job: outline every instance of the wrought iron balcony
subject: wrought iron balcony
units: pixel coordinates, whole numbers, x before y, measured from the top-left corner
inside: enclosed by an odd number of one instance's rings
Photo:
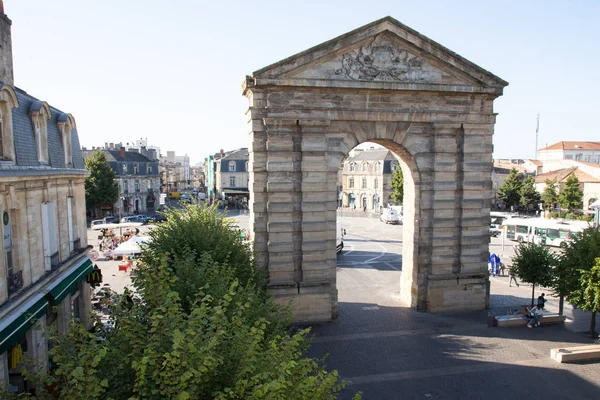
[[[8,294],[9,296],[17,292],[22,289],[24,284],[23,279],[23,275],[22,271],[20,271],[9,274],[7,278]]]
[[[54,270],[58,268],[60,264],[60,261],[59,252],[57,252],[50,256],[51,262],[51,270]]]

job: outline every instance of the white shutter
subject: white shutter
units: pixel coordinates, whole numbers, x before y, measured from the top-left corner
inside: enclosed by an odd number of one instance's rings
[[[48,203],[42,203],[41,207],[42,221],[43,245],[43,258],[44,262],[45,270],[49,271],[51,269],[50,250],[50,234],[48,216]]]
[[[72,204],[72,197],[68,197],[67,200],[67,211],[68,223],[69,245],[69,251],[73,253],[74,247],[74,238],[73,225]]]

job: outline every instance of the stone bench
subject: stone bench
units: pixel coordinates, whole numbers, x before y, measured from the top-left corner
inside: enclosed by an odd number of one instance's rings
[[[567,362],[589,360],[600,359],[600,345],[589,345],[585,346],[581,346],[565,348],[559,348],[551,349],[550,354],[551,358],[560,363]]]
[[[496,316],[496,325],[499,327],[505,327],[526,325],[528,321],[519,315],[505,315],[501,316]],[[540,320],[541,325],[551,324],[555,324],[564,323],[565,319],[565,315],[561,316],[557,314],[547,313],[549,314],[544,314]]]

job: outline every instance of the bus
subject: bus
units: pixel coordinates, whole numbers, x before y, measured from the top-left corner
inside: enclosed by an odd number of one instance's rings
[[[491,212],[490,213],[491,221],[491,225],[494,225],[496,228],[501,229],[504,224],[504,221],[509,218],[512,218],[512,214],[511,214],[507,212],[501,212],[493,211]]]
[[[575,234],[583,231],[584,226],[577,221],[566,221],[548,220],[540,218],[512,218],[505,221],[506,231],[506,239],[517,241],[520,243],[529,242],[557,247],[565,247]]]

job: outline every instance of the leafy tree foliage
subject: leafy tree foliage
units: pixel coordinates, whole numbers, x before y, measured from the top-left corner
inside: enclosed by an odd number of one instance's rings
[[[534,304],[535,285],[549,286],[552,281],[553,274],[553,270],[558,263],[558,260],[552,251],[547,246],[539,245],[532,243],[522,243],[516,248],[513,262],[512,271],[520,277],[522,281],[527,282],[532,284],[532,308]]]
[[[572,173],[567,179],[565,188],[560,192],[559,200],[561,207],[567,209],[570,213],[575,209],[582,208],[583,194],[579,187],[579,181],[577,177]]]
[[[545,183],[546,185],[543,193],[541,196],[541,200],[545,208],[548,210],[552,209],[557,204],[559,200],[556,184],[556,180],[545,179]]]
[[[515,168],[512,168],[508,176],[498,190],[498,194],[499,198],[503,201],[505,205],[509,207],[518,205],[521,199],[521,195],[520,191],[522,186],[522,178]]]
[[[392,175],[391,185],[392,189],[391,197],[396,203],[401,204],[403,203],[404,187],[404,182],[403,173],[399,165],[394,171]]]
[[[582,310],[591,312],[592,316],[590,330],[590,335],[596,338],[597,334],[595,328],[595,317],[597,313],[600,313],[600,258],[596,258],[595,266],[590,271],[581,270],[580,284],[580,288],[572,293],[572,298],[579,306]]]
[[[573,239],[567,245],[560,260],[555,276],[551,285],[556,292],[562,295],[568,296],[569,302],[580,308],[584,306],[578,302],[582,299],[577,295],[581,288],[580,284],[582,271],[590,271],[596,264],[596,259],[600,257],[600,227],[587,227],[582,233],[574,235]],[[595,318],[592,318],[590,329],[590,334],[594,333],[592,328],[595,327]]]
[[[336,371],[327,372],[321,360],[304,357],[309,345],[308,330],[293,331],[288,328],[289,314],[275,305],[265,293],[264,278],[251,266],[252,258],[239,240],[239,235],[213,208],[191,205],[180,211],[167,212],[168,222],[159,226],[151,235],[157,243],[145,248],[144,263],[140,266],[134,281],[136,292],[133,301],[115,301],[111,313],[115,326],[95,334],[87,333],[75,324],[68,335],[56,336],[51,356],[60,366],[45,379],[45,388],[54,387],[60,399],[265,399],[335,399],[344,385]],[[46,398],[47,389],[39,391],[37,399]],[[170,246],[178,241],[181,246]],[[201,233],[196,236],[193,227]],[[99,334],[104,340],[96,341]]]
[[[519,191],[520,197],[520,204],[526,208],[530,206],[536,206],[540,201],[540,195],[535,188],[535,179],[531,176],[527,176],[523,181],[521,187]]]
[[[111,206],[117,201],[119,194],[119,188],[117,182],[115,181],[116,175],[115,171],[110,167],[103,152],[100,150],[94,152],[91,156],[85,159],[85,163],[86,169],[90,171],[90,175],[85,179],[86,209],[93,211],[95,215],[100,215],[99,210],[102,205]]]

